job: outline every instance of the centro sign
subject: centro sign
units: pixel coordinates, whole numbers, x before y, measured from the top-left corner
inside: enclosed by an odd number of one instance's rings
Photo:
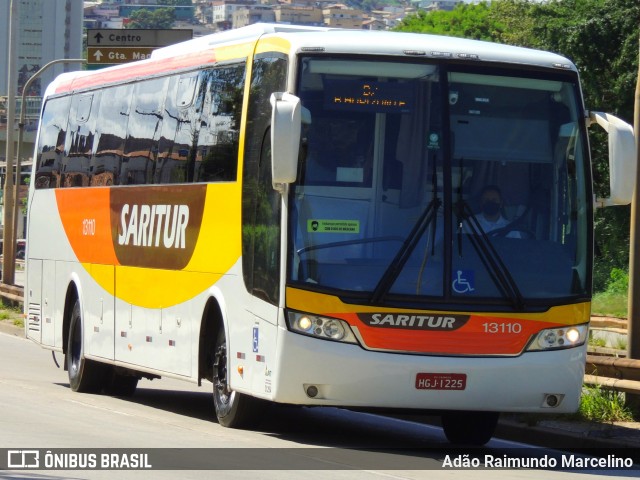
[[[87,47],[162,47],[185,41],[192,39],[193,33],[191,29],[87,29]]]
[[[192,38],[192,30],[182,29],[151,30],[147,29],[88,29],[87,34],[87,56],[89,64],[98,65],[112,65],[149,58],[154,49],[186,41]]]
[[[138,35],[133,35],[128,33],[126,34],[122,34],[110,33],[107,41],[114,42],[127,42],[127,43],[131,42],[142,43],[142,36]]]

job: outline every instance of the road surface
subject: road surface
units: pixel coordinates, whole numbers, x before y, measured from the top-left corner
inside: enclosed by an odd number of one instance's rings
[[[268,410],[258,429],[250,431],[223,428],[214,421],[210,384],[196,385],[171,379],[141,380],[135,395],[128,399],[70,392],[66,371],[55,366],[50,352],[25,339],[0,333],[0,455],[9,455],[9,450],[37,449],[44,461],[44,452],[60,453],[59,459],[69,459],[68,451],[96,455],[98,466],[102,453],[150,454],[150,465],[170,465],[181,470],[124,471],[102,470],[20,470],[0,471],[0,478],[46,480],[57,478],[90,479],[132,478],[137,479],[191,478],[240,479],[338,479],[465,479],[471,476],[475,479],[513,478],[518,479],[587,479],[590,472],[610,478],[637,477],[638,471],[616,471],[598,470],[577,472],[491,469],[463,470],[443,467],[444,462],[465,459],[464,452],[450,449],[441,430],[436,427],[376,415],[352,412],[335,408],[305,408],[277,406]],[[561,454],[560,453],[493,439],[484,450],[477,450],[468,458],[511,454],[529,457]]]

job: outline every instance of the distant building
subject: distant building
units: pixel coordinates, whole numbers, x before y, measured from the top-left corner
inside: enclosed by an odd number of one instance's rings
[[[83,0],[17,0],[19,13],[18,21],[13,25],[18,29],[17,54],[18,88],[16,94],[21,96],[23,86],[30,76],[51,60],[65,58],[82,58]],[[0,96],[8,95],[8,40],[10,9],[10,0],[0,0],[0,31],[4,33],[0,37]],[[28,95],[40,96],[48,84],[60,73],[81,69],[80,64],[63,64],[53,66],[42,74],[33,84]]]
[[[387,30],[387,25],[384,20],[376,18],[370,18],[364,20],[362,25],[362,29],[367,30]]]
[[[323,26],[323,10],[313,7],[308,6],[290,5],[283,4],[274,7],[275,17],[276,22],[281,23],[300,25]]]
[[[233,16],[235,11],[251,7],[256,4],[254,0],[221,0],[212,2],[212,22],[218,29],[223,30],[231,29],[233,25]]]
[[[324,26],[338,28],[357,29],[361,29],[364,20],[362,10],[352,9],[342,4],[334,4],[323,8]]]
[[[236,10],[233,14],[233,28],[239,28],[256,23],[273,23],[275,20],[275,13],[271,6],[265,5],[257,5],[243,8]]]
[[[13,0],[18,10],[17,19],[14,18],[13,28],[17,28],[16,63],[17,91],[15,92],[17,103],[15,113],[18,121],[21,98],[26,81],[43,66],[53,60],[67,58],[82,58],[83,0]],[[22,180],[19,192],[19,202],[26,198],[27,190],[24,178],[29,175],[30,163],[29,158],[34,151],[35,131],[41,105],[41,96],[48,85],[58,74],[82,68],[79,63],[54,65],[41,74],[32,84],[27,94],[26,110],[27,116],[22,154]],[[8,78],[9,54],[10,0],[0,0],[0,29],[3,33],[0,37],[0,98],[5,97],[1,110],[6,110],[6,97],[9,93]],[[0,180],[4,182],[4,164],[6,148],[7,130],[13,126],[6,124],[6,116],[0,123]],[[17,221],[17,238],[24,236],[24,216],[20,209]],[[13,140],[17,140],[17,131],[14,130]]]
[[[465,2],[461,0],[412,0],[411,4],[422,10],[431,11],[443,10],[444,11],[450,11],[454,10],[457,5]]]

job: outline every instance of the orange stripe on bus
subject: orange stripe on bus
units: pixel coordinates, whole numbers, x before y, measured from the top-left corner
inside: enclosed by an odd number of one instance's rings
[[[55,191],[58,210],[65,232],[75,254],[80,262],[113,265],[119,264],[115,254],[112,240],[110,214],[110,193],[109,188],[69,188]]]

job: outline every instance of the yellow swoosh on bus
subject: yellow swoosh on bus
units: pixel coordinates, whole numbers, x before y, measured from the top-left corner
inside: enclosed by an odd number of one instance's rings
[[[236,183],[100,188],[84,189],[63,189],[56,191],[56,201],[67,238],[77,258],[96,282],[111,294],[130,304],[151,308],[168,307],[185,301],[210,287],[235,264],[241,255],[240,226],[240,186]],[[115,279],[103,269],[91,269],[92,264],[115,266]]]

